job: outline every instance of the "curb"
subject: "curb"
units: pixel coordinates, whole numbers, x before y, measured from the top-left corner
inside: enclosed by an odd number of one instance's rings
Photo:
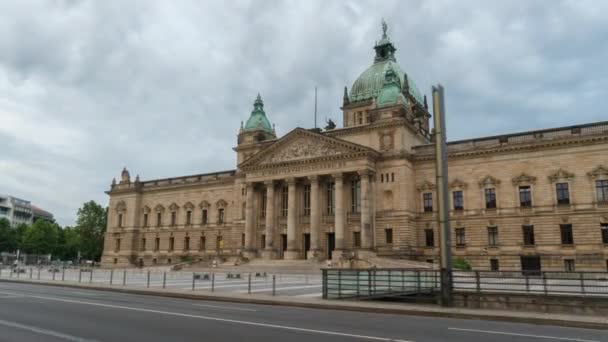
[[[345,311],[413,316],[447,318],[507,322],[558,326],[578,328],[608,330],[608,322],[604,323],[588,321],[575,321],[563,319],[520,316],[513,316],[493,314],[479,314],[468,312],[462,312],[429,310],[425,311],[422,305],[419,310],[403,308],[374,307],[338,304],[339,302],[316,303],[296,302],[285,299],[267,299],[256,297],[242,297],[187,293],[183,292],[164,292],[152,290],[127,288],[122,288],[83,284],[56,283],[11,279],[0,279],[0,282],[33,284],[69,288],[85,289],[120,293],[195,300],[205,300],[221,302],[295,307],[302,308]]]

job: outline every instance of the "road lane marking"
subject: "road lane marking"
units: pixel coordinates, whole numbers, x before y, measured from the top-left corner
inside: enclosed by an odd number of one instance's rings
[[[157,310],[132,307],[107,304],[64,299],[60,298],[40,296],[29,295],[26,297],[55,301],[111,308],[135,311],[161,314],[173,316],[194,318],[212,321],[225,322],[246,325],[303,332],[337,336],[342,336],[362,339],[382,341],[401,342],[415,342],[410,340],[404,340],[381,337],[344,333],[332,331],[328,331],[278,325],[239,320],[189,314]]]
[[[25,296],[21,295],[2,295],[4,296],[0,296],[0,299],[5,299],[18,298],[22,298]]]
[[[218,306],[202,304],[193,304],[194,306],[205,307],[213,308],[226,309],[234,310],[243,311],[257,312],[258,310],[253,309],[241,308],[234,307]]]
[[[594,340],[589,340],[574,338],[557,337],[551,336],[539,335],[527,334],[515,333],[496,331],[481,330],[473,329],[455,328],[449,327],[448,330],[466,331],[471,332],[485,333],[490,334],[509,335],[514,336],[529,337],[543,339],[565,340],[565,341],[588,342],[601,342]]]
[[[22,324],[3,320],[0,320],[0,325],[16,328],[29,331],[43,335],[51,336],[63,339],[70,341],[79,342],[96,342],[96,340],[86,339],[70,335],[55,331],[47,329]]]

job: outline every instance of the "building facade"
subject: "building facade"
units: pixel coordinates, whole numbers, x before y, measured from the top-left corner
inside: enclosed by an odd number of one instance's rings
[[[31,203],[29,201],[21,199],[8,195],[0,195],[0,218],[6,218],[10,222],[12,226],[16,226],[20,224],[25,224],[29,225],[33,223],[33,215]]]
[[[114,180],[109,191],[108,226],[102,263],[106,266],[148,265],[174,263],[186,258],[200,260],[221,255],[273,259],[334,259],[382,256],[427,261],[438,260],[438,230],[436,224],[435,164],[427,101],[396,61],[396,49],[387,36],[385,26],[382,37],[376,44],[373,64],[358,77],[349,91],[344,89],[342,127],[322,130],[297,128],[279,138],[266,115],[263,102],[259,94],[249,119],[240,127],[236,148],[237,169],[222,172],[144,181],[133,179],[125,168],[118,183]],[[453,254],[471,262],[474,269],[606,270],[608,266],[608,121],[591,124],[450,142],[448,148]]]

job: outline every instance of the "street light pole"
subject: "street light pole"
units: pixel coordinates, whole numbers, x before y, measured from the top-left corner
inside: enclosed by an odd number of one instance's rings
[[[440,273],[441,285],[441,302],[442,306],[452,306],[452,290],[453,286],[452,273],[451,238],[449,218],[448,197],[448,171],[445,120],[444,88],[440,85],[432,86],[434,123],[434,135],[436,158],[437,210],[437,223],[440,234],[440,249],[441,269]]]

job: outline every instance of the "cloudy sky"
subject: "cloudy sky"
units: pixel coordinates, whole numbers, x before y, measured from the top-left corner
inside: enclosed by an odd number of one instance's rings
[[[73,224],[77,207],[91,199],[107,204],[105,191],[124,166],[146,179],[201,173],[234,168],[236,136],[241,120],[247,119],[257,92],[262,94],[268,115],[281,136],[296,126],[313,126],[314,85],[319,86],[319,117],[339,119],[343,87],[349,86],[373,60],[373,43],[381,36],[380,19],[388,21],[390,37],[397,47],[397,61],[427,95],[432,84],[439,82],[446,86],[449,140],[583,123],[608,119],[605,108],[608,95],[608,26],[606,1],[392,1],[142,1],[41,1],[0,1],[0,191],[30,200],[53,213],[62,225]]]

